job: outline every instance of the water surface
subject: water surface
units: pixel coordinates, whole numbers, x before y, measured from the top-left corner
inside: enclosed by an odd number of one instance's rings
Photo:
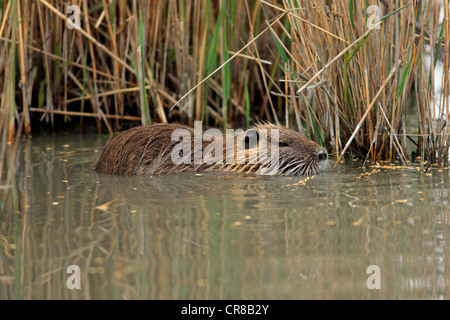
[[[432,168],[426,173],[418,169],[368,165],[347,161],[340,170],[306,179],[236,175],[194,174],[157,177],[117,177],[97,174],[92,169],[109,137],[96,135],[70,136],[36,136],[20,143],[9,185],[0,187],[0,299],[449,299],[449,261],[447,240],[449,233],[449,171]],[[72,265],[79,266],[81,290],[70,290],[67,286],[67,268]],[[366,273],[369,266],[379,266],[381,289],[368,289],[367,281],[373,273]]]

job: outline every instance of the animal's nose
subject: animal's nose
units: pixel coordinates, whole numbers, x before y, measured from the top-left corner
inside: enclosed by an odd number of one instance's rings
[[[328,157],[327,153],[322,151],[322,153],[321,151],[318,155],[318,161],[320,162],[325,161],[329,158]]]

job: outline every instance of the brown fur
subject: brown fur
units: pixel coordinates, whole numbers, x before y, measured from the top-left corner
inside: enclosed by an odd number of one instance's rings
[[[200,164],[194,164],[194,129],[183,125],[175,124],[153,124],[135,128],[122,132],[111,141],[104,149],[97,163],[96,170],[101,173],[120,175],[155,175],[198,172],[206,171],[260,173],[270,165],[261,161],[250,151],[257,147],[260,151],[261,143],[269,143],[268,155],[271,154],[270,145],[272,130],[277,129],[279,133],[279,168],[275,174],[280,175],[310,175],[326,171],[329,167],[326,151],[316,143],[306,138],[299,133],[281,126],[277,126],[270,124],[259,124],[253,127],[259,134],[257,145],[239,149],[234,145],[234,158],[227,157],[227,149],[226,140],[223,141],[223,164],[209,164],[204,161]],[[172,132],[177,129],[185,129],[191,134],[191,160],[189,164],[174,164],[171,158],[172,149],[180,142],[171,140]],[[202,154],[211,143],[211,136],[202,139]],[[238,163],[237,158],[244,153],[245,163]],[[243,143],[243,134],[236,139]],[[267,138],[261,133],[265,130]]]

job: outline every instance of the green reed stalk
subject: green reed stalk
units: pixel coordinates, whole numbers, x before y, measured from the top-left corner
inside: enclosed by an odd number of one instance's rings
[[[231,76],[231,66],[232,62],[226,64],[222,69],[222,90],[223,94],[222,99],[222,108],[223,122],[224,130],[227,131],[228,107],[229,101],[231,100],[230,96],[231,82],[232,81]],[[223,63],[229,59],[228,48],[227,23],[226,25],[227,19],[222,19],[222,33],[221,31],[222,37],[222,51]],[[223,0],[221,10],[225,11],[220,15],[222,16],[227,13],[225,5],[225,1]]]
[[[217,66],[217,58],[218,46],[220,39],[220,34],[222,26],[223,12],[223,5],[219,10],[213,33],[209,42],[209,49],[206,57],[205,72],[205,76],[209,75]],[[207,100],[209,93],[208,86],[209,88],[209,80],[205,84],[205,95],[203,104],[201,120],[204,121],[206,116],[207,104]],[[205,14],[208,17],[207,22],[211,14],[211,9],[210,2],[208,1]]]
[[[145,59],[144,32],[144,28],[143,24],[142,13],[140,9],[139,10],[139,45],[141,49],[140,55],[139,72],[141,91],[142,98],[141,99],[141,107],[143,111],[143,118],[144,116],[143,124],[151,124],[151,118],[147,93],[145,82]]]

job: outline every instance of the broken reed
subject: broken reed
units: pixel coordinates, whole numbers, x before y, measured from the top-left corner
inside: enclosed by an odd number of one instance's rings
[[[75,116],[95,118],[99,131],[105,127],[110,132],[120,130],[123,120],[135,120],[143,123],[172,121],[192,124],[194,120],[203,120],[206,125],[228,127],[243,126],[253,120],[262,119],[294,126],[338,155],[348,151],[373,160],[408,161],[407,136],[407,107],[413,89],[416,93],[417,120],[413,121],[419,129],[411,139],[417,144],[418,151],[431,161],[442,162],[449,150],[443,122],[438,122],[431,97],[435,77],[422,64],[427,44],[432,43],[430,57],[437,59],[436,49],[443,46],[448,49],[448,25],[439,28],[439,1],[364,1],[360,0],[318,1],[230,1],[187,0],[183,1],[158,0],[142,1],[72,1],[81,11],[81,30],[67,29],[67,4],[56,0],[2,0],[0,4],[0,54],[8,62],[0,67],[1,116],[0,125],[3,152],[6,141],[12,141],[18,132],[31,133],[33,119],[39,119],[53,127],[57,121],[71,122]],[[377,5],[383,17],[380,28],[370,31],[367,24],[370,5]],[[445,72],[441,110],[448,110],[448,80]],[[208,77],[205,81],[180,102],[180,97]],[[448,69],[448,59],[444,59],[444,67]],[[445,18],[450,15],[445,7]]]
[[[293,42],[286,59],[287,73],[285,85],[289,87],[289,111],[298,119],[299,126],[306,124],[306,129],[315,139],[325,142],[338,156],[348,150],[360,155],[363,159],[401,161],[406,164],[412,150],[419,155],[424,151],[424,161],[446,163],[448,154],[448,133],[443,121],[439,120],[439,114],[448,113],[448,73],[440,71],[443,83],[441,96],[437,98],[439,105],[431,99],[435,80],[433,71],[429,71],[423,61],[430,43],[432,62],[437,60],[436,51],[439,47],[442,53],[448,46],[449,25],[439,26],[439,1],[327,1],[328,7],[321,1],[291,1],[285,3],[284,10],[288,10],[291,28],[288,32]],[[368,23],[371,13],[369,6],[375,4],[380,10],[381,24],[371,31]],[[407,138],[414,142],[413,150],[407,148]],[[445,58],[443,70],[449,70],[449,61]],[[411,123],[418,129],[411,129],[406,123]],[[330,64],[339,54],[343,56]],[[443,12],[448,17],[448,6]],[[411,103],[418,105],[408,109]]]
[[[265,97],[263,90],[256,85],[259,71],[247,62],[255,57],[242,58],[223,68],[221,72],[176,109],[169,111],[178,98],[221,64],[249,38],[248,23],[257,35],[266,15],[258,1],[249,1],[248,7],[237,1],[84,1],[76,0],[69,3],[81,8],[81,30],[70,30],[66,25],[71,13],[66,13],[67,4],[59,1],[46,0],[32,1],[0,1],[1,43],[0,54],[15,60],[8,67],[0,69],[3,76],[7,72],[17,79],[13,82],[14,100],[2,103],[2,114],[14,118],[14,110],[25,116],[24,131],[29,135],[33,124],[31,120],[41,117],[52,127],[55,123],[55,113],[67,113],[57,121],[70,121],[75,112],[84,117],[88,114],[96,118],[99,131],[104,125],[110,132],[121,129],[119,121],[126,116],[134,116],[143,123],[177,121],[189,123],[200,119],[225,126],[235,119],[249,117],[245,107],[246,96],[245,77],[252,88],[250,94]],[[11,127],[1,124],[2,132],[9,132],[8,140],[12,141],[17,130],[17,120]],[[3,94],[8,88],[3,81],[0,85]],[[11,7],[17,8],[21,13],[12,12]]]

